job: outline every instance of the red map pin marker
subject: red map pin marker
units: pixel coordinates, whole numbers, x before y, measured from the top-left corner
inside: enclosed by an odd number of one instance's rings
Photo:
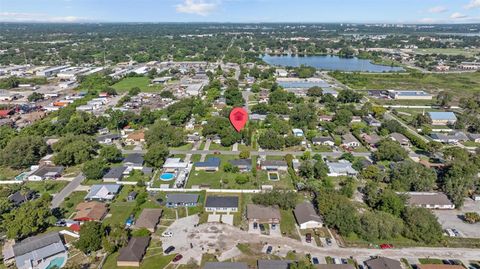
[[[248,114],[243,108],[237,107],[231,111],[229,118],[232,125],[233,125],[237,132],[239,132],[243,129],[247,122],[248,118]]]

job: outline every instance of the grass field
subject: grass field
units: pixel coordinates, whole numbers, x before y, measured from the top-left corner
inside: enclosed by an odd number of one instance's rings
[[[13,178],[21,173],[21,171],[19,170],[12,169],[8,167],[2,166],[0,166],[0,180],[12,180]]]
[[[295,239],[300,240],[299,236],[296,230],[296,225],[295,227],[296,222],[292,211],[290,210],[281,210],[281,216],[280,227],[282,234],[288,237]]]
[[[66,218],[70,218],[70,215],[75,211],[75,207],[81,202],[85,199],[84,198],[87,194],[87,192],[83,191],[76,191],[66,198],[64,202],[60,205],[60,208],[64,211],[64,215]]]
[[[171,261],[176,254],[165,256],[161,253],[149,253],[153,251],[147,248],[147,252],[144,259],[141,264],[141,268],[149,269],[160,268],[165,268]],[[139,268],[137,267],[117,267],[116,262],[118,255],[118,251],[108,256],[102,268],[106,269],[123,268],[127,269],[132,268]]]
[[[421,89],[426,90],[434,94],[439,91],[446,90],[454,93],[454,98],[458,99],[462,97],[470,96],[472,93],[480,91],[480,72],[470,73],[446,74],[423,74],[417,73],[413,74],[409,73],[381,74],[337,73],[329,73],[341,82],[354,89],[363,90],[380,89],[378,90],[391,89]]]
[[[416,49],[414,53],[422,55],[433,54],[454,55],[461,55],[469,57],[475,56],[475,55],[480,53],[480,49],[473,49],[453,48],[429,48],[425,49]]]
[[[153,86],[149,86],[151,80],[147,77],[128,77],[121,80],[112,86],[115,89],[119,92],[126,92],[130,90],[132,88],[136,87],[140,88],[142,92],[155,92],[159,91],[164,87],[157,85]]]

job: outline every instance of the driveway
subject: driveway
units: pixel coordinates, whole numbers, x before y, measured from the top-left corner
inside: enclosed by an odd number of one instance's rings
[[[50,208],[55,208],[59,207],[66,197],[67,197],[82,183],[85,178],[85,176],[81,173],[78,175],[68,184],[57,194],[53,197]]]
[[[434,213],[437,217],[439,222],[442,226],[443,229],[457,229],[462,236],[470,238],[480,238],[480,223],[472,224],[466,223],[460,218],[467,212],[476,212],[480,214],[480,202],[476,202],[471,199],[465,199],[464,207],[460,210],[435,210]]]

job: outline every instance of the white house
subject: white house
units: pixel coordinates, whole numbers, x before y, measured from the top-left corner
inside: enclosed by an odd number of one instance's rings
[[[407,201],[408,205],[416,207],[421,207],[431,209],[455,209],[455,205],[451,202],[445,194],[440,192],[408,192],[404,194],[408,197]]]

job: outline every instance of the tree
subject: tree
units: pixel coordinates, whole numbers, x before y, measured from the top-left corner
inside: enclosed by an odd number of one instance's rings
[[[321,87],[316,86],[309,88],[307,91],[307,96],[314,97],[322,97],[323,93],[323,91]]]
[[[240,159],[246,159],[250,158],[250,151],[248,150],[242,150],[239,155]]]
[[[36,102],[40,100],[43,100],[44,99],[44,95],[42,93],[34,92],[33,93],[29,95],[27,99],[28,99],[29,102]]]
[[[397,163],[396,163],[391,171],[390,176],[391,185],[394,190],[403,191],[431,191],[435,186],[437,177],[435,172],[431,169],[427,168],[420,164],[409,160]]]
[[[466,212],[464,215],[465,220],[470,223],[473,224],[479,222],[480,222],[480,215],[476,212]]]
[[[121,161],[123,157],[121,151],[116,147],[112,145],[108,146],[103,146],[100,150],[99,157],[107,162],[111,163],[115,163]]]
[[[425,208],[407,208],[404,214],[403,218],[407,229],[405,229],[405,236],[411,239],[429,244],[440,242],[442,238],[442,228],[438,222],[436,217],[431,211]]]
[[[239,168],[235,166],[229,162],[226,162],[223,166],[223,171],[227,173],[237,173],[239,172]]]
[[[149,147],[147,152],[145,155],[145,162],[149,165],[156,168],[161,168],[169,154],[169,152],[168,147],[161,143],[157,143]]]
[[[39,136],[17,136],[8,141],[5,147],[0,152],[0,164],[6,165],[15,169],[25,168],[31,165],[37,164],[40,159],[48,153],[48,147],[44,140]]]
[[[260,204],[266,206],[271,206],[276,205],[285,210],[292,209],[296,206],[297,202],[297,196],[295,192],[289,191],[283,191],[273,190],[265,193],[260,193],[253,195],[252,200],[255,204]]]
[[[448,167],[446,172],[443,176],[441,181],[443,190],[452,201],[455,205],[458,208],[462,207],[464,202],[464,197],[468,196],[469,190],[473,189],[475,184],[474,179],[477,172],[478,174],[478,169],[475,164],[469,161],[456,161]]]
[[[235,182],[240,185],[246,184],[246,183],[250,181],[249,177],[247,176],[249,175],[247,175],[240,174],[235,177]]]
[[[385,160],[394,161],[396,162],[401,161],[407,158],[408,154],[404,148],[397,142],[389,139],[384,139],[378,143],[377,150],[374,154],[375,159],[381,161]]]
[[[130,96],[134,96],[138,95],[141,91],[142,90],[138,87],[134,87],[132,88],[128,91],[128,95]]]
[[[300,176],[306,179],[313,178],[315,174],[314,167],[311,161],[310,160],[306,160],[302,162],[299,167],[298,172]]]
[[[104,161],[102,160],[94,159],[86,162],[84,164],[82,168],[82,171],[87,179],[91,179],[96,180],[101,179],[105,173],[106,169],[106,165]]]
[[[362,238],[369,241],[384,240],[393,239],[399,237],[403,231],[404,227],[403,220],[385,212],[377,211],[372,212],[366,212],[361,216],[360,221],[360,234]]]
[[[347,236],[352,233],[356,231],[359,225],[359,217],[356,208],[348,198],[333,191],[326,191],[324,190],[319,192],[317,196],[317,200],[319,211],[323,213],[325,223],[329,226],[338,230],[341,235]]]
[[[176,147],[180,146],[185,143],[185,134],[182,128],[172,126],[166,122],[161,120],[157,120],[145,133],[145,139],[148,146],[158,143],[162,143],[169,146]]]
[[[58,142],[53,145],[53,149],[56,153],[54,156],[54,162],[59,165],[70,166],[80,164],[86,161],[92,159],[96,155],[99,145],[93,137],[85,135],[67,135],[59,140]]]
[[[381,211],[386,212],[395,216],[400,217],[403,212],[405,208],[405,198],[401,196],[390,190],[384,190],[380,196],[379,196],[377,204],[376,203],[375,208]]]
[[[79,234],[80,237],[76,243],[74,243],[77,248],[87,254],[101,249],[103,232],[102,225],[100,222],[85,222],[81,227]]]
[[[337,98],[338,102],[345,103],[359,103],[362,98],[362,96],[361,94],[349,89],[345,89],[340,91]]]
[[[318,179],[327,177],[329,170],[328,166],[326,165],[322,158],[319,159],[318,158],[314,165],[314,177]]]
[[[364,169],[360,171],[360,177],[365,180],[370,180],[376,182],[382,182],[385,176],[381,171],[379,167],[375,165],[369,165]]]
[[[443,107],[447,107],[451,101],[452,101],[453,97],[452,93],[448,91],[442,91],[440,92],[439,92],[436,99],[437,99],[437,104],[438,104]]]
[[[285,143],[285,141],[283,137],[279,135],[276,131],[269,129],[267,131],[259,136],[258,141],[257,141],[261,148],[268,149],[278,150],[283,148]]]
[[[105,233],[107,235],[103,237],[102,244],[102,248],[109,253],[113,253],[121,247],[125,246],[128,242],[128,230],[123,227],[122,225],[118,224],[114,224],[105,228]]]

